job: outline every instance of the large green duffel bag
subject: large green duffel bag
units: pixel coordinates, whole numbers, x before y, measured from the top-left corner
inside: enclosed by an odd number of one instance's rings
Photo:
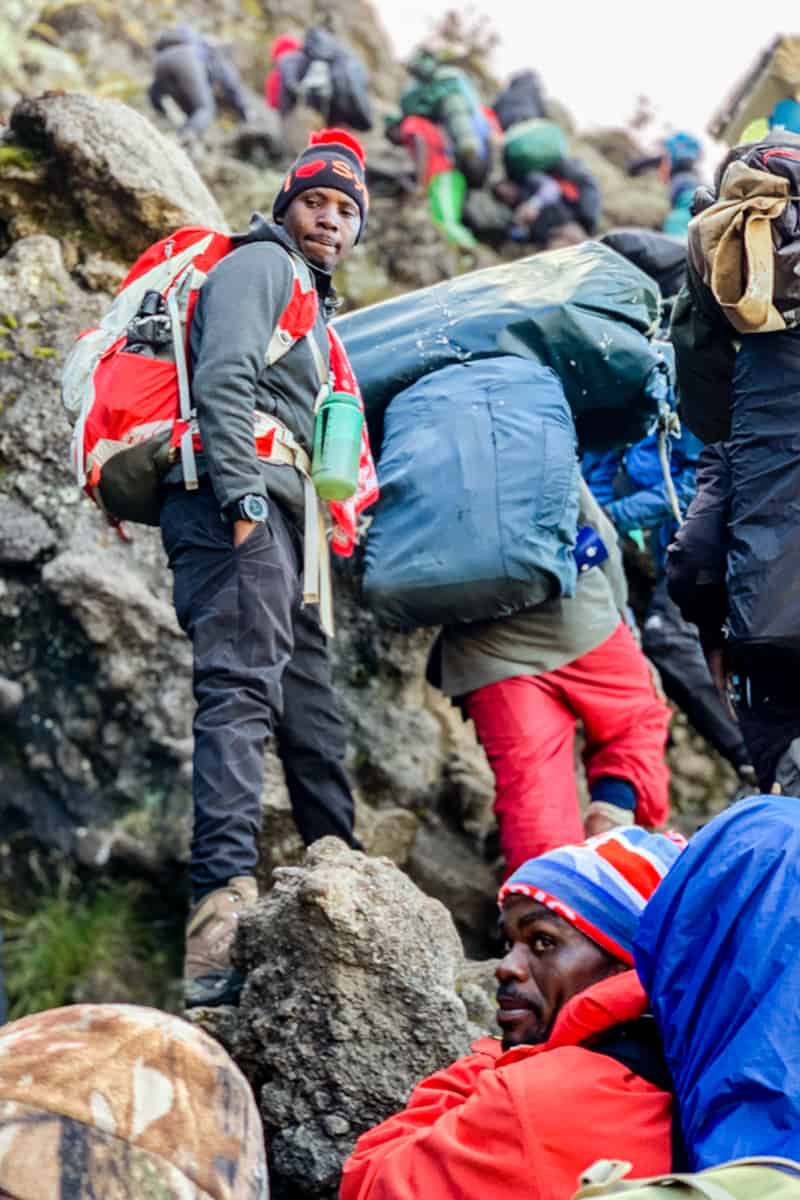
[[[542,118],[533,118],[511,126],[504,134],[502,150],[505,169],[509,178],[523,184],[529,174],[551,171],[563,158],[567,150],[567,139],[560,127],[552,121]]]
[[[677,1200],[684,1196],[688,1200],[800,1200],[800,1164],[789,1159],[762,1157],[753,1157],[733,1161],[692,1174],[673,1174],[641,1179],[625,1180],[630,1164],[606,1160],[598,1161],[581,1176],[581,1188],[575,1193],[573,1200],[587,1200],[591,1198],[624,1195],[627,1200]]]
[[[658,325],[661,299],[657,284],[625,258],[598,242],[589,242],[477,271],[353,312],[335,321],[362,389],[373,449],[380,452],[385,408],[394,396],[431,372],[452,364],[506,354],[534,358],[558,373],[575,421],[579,443],[585,449],[606,449],[636,441],[643,437],[659,405],[653,388],[664,368],[663,360],[647,339]]]

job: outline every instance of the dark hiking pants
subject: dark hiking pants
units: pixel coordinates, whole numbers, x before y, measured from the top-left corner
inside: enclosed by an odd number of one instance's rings
[[[193,643],[195,699],[193,777],[194,818],[191,875],[195,902],[233,877],[253,874],[256,867],[266,739],[274,734],[286,778],[295,821],[306,845],[330,833],[353,844],[353,800],[343,766],[345,733],[331,681],[326,644],[314,608],[302,608],[301,539],[276,502],[271,502],[267,525],[257,527],[236,550],[232,545],[232,527],[224,522],[209,483],[205,480],[198,491],[188,493],[182,486],[167,488],[161,515],[162,538],[174,576],[174,601],[178,621]]]
[[[731,647],[728,656],[737,713],[756,773],[759,787],[767,793],[775,781],[779,762],[794,740],[800,736],[800,689],[797,684],[800,656],[791,647],[763,645],[754,646],[744,643]],[[800,790],[795,785],[792,794]]]
[[[703,737],[737,769],[751,761],[740,727],[727,711],[708,670],[696,627],[684,621],[678,609],[668,595],[666,578],[656,586],[642,629],[642,650],[658,669],[666,695],[685,713],[695,730]]]

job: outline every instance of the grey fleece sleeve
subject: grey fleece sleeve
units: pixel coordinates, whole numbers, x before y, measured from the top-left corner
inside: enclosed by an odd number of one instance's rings
[[[267,495],[255,448],[253,425],[256,385],[265,367],[265,356],[270,338],[291,294],[292,271],[287,253],[275,243],[253,243],[232,252],[214,268],[201,291],[191,330],[191,347],[193,363],[192,393],[201,439],[213,489],[221,509],[250,493]]]

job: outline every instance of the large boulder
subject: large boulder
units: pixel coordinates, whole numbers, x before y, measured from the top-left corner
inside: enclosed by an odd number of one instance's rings
[[[154,241],[184,224],[200,224],[226,229],[223,214],[186,153],[174,141],[165,137],[144,117],[121,102],[75,93],[47,93],[38,97],[21,99],[12,110],[5,159],[0,146],[0,216],[10,224],[12,234],[36,232],[44,206],[56,209],[63,223],[90,232],[90,240],[105,247],[111,257],[131,260]],[[21,164],[28,174],[19,179]]]
[[[402,1107],[415,1083],[467,1051],[471,1032],[466,1009],[455,989],[464,963],[459,937],[444,906],[420,892],[401,871],[385,859],[371,859],[330,838],[314,844],[300,867],[279,869],[272,892],[257,907],[242,916],[235,958],[248,977],[241,999],[235,1054],[256,1090],[270,1150],[273,1195],[278,1198],[335,1198],[341,1166],[358,1135]]]
[[[572,145],[572,149],[594,176],[602,193],[602,217],[603,227],[632,226],[661,229],[670,207],[666,188],[656,175],[650,174],[634,177],[629,176],[626,171],[604,156],[590,141],[578,138]]]

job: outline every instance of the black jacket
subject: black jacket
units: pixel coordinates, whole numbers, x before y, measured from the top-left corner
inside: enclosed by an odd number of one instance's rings
[[[685,515],[685,519],[667,552],[666,571],[669,593],[685,620],[698,626],[705,650],[719,647],[724,639],[723,631],[728,615],[728,595],[726,582],[731,496],[731,470],[726,445],[719,443],[703,448],[697,467],[697,491]]]
[[[699,625],[705,643],[720,642],[723,623],[730,646],[780,646],[793,653],[800,651],[800,425],[797,414],[800,389],[800,330],[742,336],[731,385],[731,436],[727,443],[705,448],[698,467],[698,491],[682,527],[668,553],[667,570],[670,594],[686,619]]]
[[[675,351],[682,416],[690,430],[706,442],[729,439],[731,431],[731,394],[736,358],[737,334],[715,302],[712,292],[701,279],[702,264],[692,261],[691,236],[687,281],[679,295],[673,311],[670,335]],[[775,269],[774,302],[782,313],[794,313],[800,304],[800,201],[795,199],[800,193],[800,137],[782,130],[775,130],[761,142],[734,148],[721,163],[715,174],[715,191],[700,187],[695,194],[691,212],[697,213],[714,203],[727,167],[736,159],[753,168],[781,176],[789,182],[790,198],[782,215],[771,222]]]

